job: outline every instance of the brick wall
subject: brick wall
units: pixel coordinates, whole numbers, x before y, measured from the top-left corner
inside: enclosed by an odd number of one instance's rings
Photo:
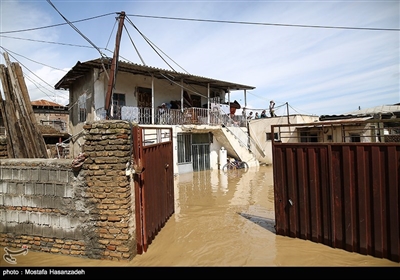
[[[101,123],[86,124],[85,129],[85,142],[83,146],[83,152],[88,156],[80,171],[74,172],[71,167],[72,160],[66,159],[8,159],[0,161],[0,246],[20,248],[24,244],[31,250],[99,259],[103,259],[123,261],[132,259],[136,254],[136,236],[134,216],[134,199],[133,182],[125,172],[126,164],[130,159],[130,123],[119,121],[105,121]]]
[[[130,178],[126,176],[126,164],[130,159],[131,153],[130,126],[128,122],[116,121],[108,121],[106,122],[94,123],[85,125],[83,128],[89,132],[85,136],[84,153],[88,156],[84,165],[86,180],[88,188],[87,195],[94,207],[91,212],[93,216],[96,216],[96,229],[98,233],[98,241],[102,254],[102,258],[110,259],[127,260],[131,259],[136,253],[136,242],[134,212],[134,195],[133,182]]]

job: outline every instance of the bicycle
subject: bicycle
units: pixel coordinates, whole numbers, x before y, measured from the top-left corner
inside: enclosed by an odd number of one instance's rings
[[[246,162],[235,159],[233,161],[229,159],[227,159],[227,163],[222,167],[222,170],[225,172],[229,172],[227,171],[232,170],[243,169],[244,172],[247,172],[249,168],[248,164]]]

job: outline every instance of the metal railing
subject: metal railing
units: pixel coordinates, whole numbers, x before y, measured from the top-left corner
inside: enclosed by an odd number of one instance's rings
[[[152,108],[148,107],[120,106],[122,107],[114,108],[114,112],[110,119],[117,119],[135,122],[139,124],[155,124],[178,125],[190,124],[199,125],[221,125],[223,124],[222,120],[223,112],[210,110],[205,108],[198,108],[194,107],[179,109],[166,109],[154,108],[154,118]],[[103,107],[96,111],[96,120],[102,120],[106,119],[106,113]]]

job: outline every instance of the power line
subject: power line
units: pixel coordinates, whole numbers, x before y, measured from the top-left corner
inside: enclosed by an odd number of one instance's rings
[[[57,24],[46,26],[32,28],[19,30],[9,31],[1,31],[0,34],[18,33],[21,32],[33,31],[37,30],[44,29],[65,25],[69,23],[59,23],[61,24]],[[90,20],[106,16],[113,14],[115,14],[115,12],[111,13],[109,13],[107,14],[101,15],[94,17],[87,18],[79,20],[73,21],[70,23],[76,23]]]
[[[66,43],[62,43],[50,41],[37,40],[33,39],[17,37],[10,36],[4,35],[0,35],[0,37],[8,38],[13,39],[24,40],[28,41],[44,43],[53,44],[69,46],[75,47],[92,48],[91,46],[79,45]]]
[[[400,29],[396,28],[380,28],[358,27],[336,26],[309,25],[293,24],[266,23],[255,22],[233,21],[215,20],[203,19],[185,18],[169,17],[155,16],[137,15],[133,14],[128,16],[148,18],[154,18],[171,20],[192,21],[206,22],[223,23],[237,24],[256,25],[274,26],[289,27],[313,28],[334,29],[338,29],[359,30],[382,31],[400,31]]]
[[[41,63],[37,61],[35,61],[24,56],[11,51],[1,46],[0,47],[1,48],[7,52],[9,53],[13,53],[14,54],[22,57],[30,61],[47,67],[57,70],[65,72],[68,72],[62,69],[57,68]]]
[[[52,4],[50,0],[47,0],[47,1],[59,14],[71,27],[87,41],[99,52],[101,56],[105,56],[104,55],[98,47],[88,38],[76,27],[65,17],[60,13],[56,7]]]

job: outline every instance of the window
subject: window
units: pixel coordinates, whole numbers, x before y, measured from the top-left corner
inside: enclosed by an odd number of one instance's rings
[[[178,164],[181,163],[190,163],[192,160],[192,154],[191,150],[192,142],[191,134],[178,134],[177,137],[178,158]]]
[[[78,122],[85,122],[86,120],[87,115],[86,102],[87,98],[86,93],[85,93],[81,95],[78,100]]]
[[[121,107],[126,105],[125,100],[125,94],[114,93],[113,96],[113,118],[116,119],[121,119]]]
[[[304,132],[300,132],[300,142],[318,142],[318,134],[317,132],[305,131]]]
[[[266,140],[268,141],[272,141],[272,133],[266,133]],[[274,133],[274,140],[277,141],[279,140],[279,135],[278,133]]]
[[[350,142],[361,142],[361,139],[359,134],[352,134],[348,135],[350,136]]]

